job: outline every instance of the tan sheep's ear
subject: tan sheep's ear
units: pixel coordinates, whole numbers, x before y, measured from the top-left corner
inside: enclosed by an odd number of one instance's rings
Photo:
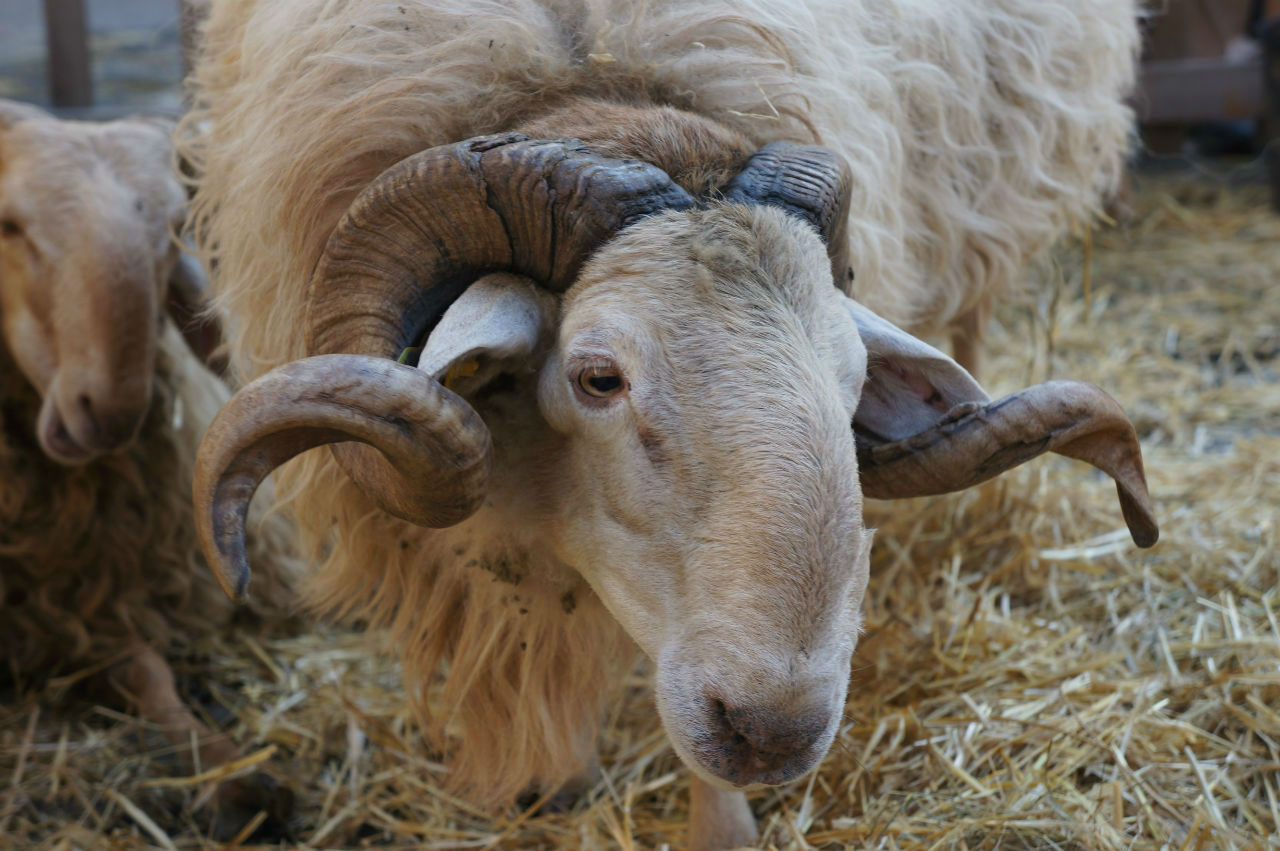
[[[536,358],[554,324],[557,309],[556,298],[529,278],[507,273],[485,275],[469,286],[448,309],[429,335],[420,353],[407,352],[401,359],[410,363],[415,354],[419,368],[448,388],[465,397],[473,394],[501,372],[531,372],[541,365]]]
[[[209,305],[208,281],[197,261],[189,255],[182,253],[175,264],[168,283],[166,311],[195,355],[210,369],[218,374],[225,374],[227,362],[222,346],[223,338],[221,324]]]
[[[17,101],[0,98],[0,131],[6,130],[12,126],[22,121],[49,117],[43,110],[32,105]]]
[[[158,131],[165,138],[169,140],[177,126],[177,118],[163,115],[147,114],[139,114],[129,116],[122,120],[135,122],[141,125]]]
[[[856,431],[884,441],[898,440],[927,429],[958,405],[969,402],[983,404],[989,401],[989,395],[966,370],[945,354],[885,320],[852,299],[844,296],[843,303],[854,321],[867,352],[867,375],[854,417]]]

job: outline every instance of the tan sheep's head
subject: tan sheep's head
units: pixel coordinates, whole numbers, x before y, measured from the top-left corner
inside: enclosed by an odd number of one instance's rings
[[[543,545],[583,576],[657,667],[656,697],[667,731],[684,761],[710,782],[740,786],[786,782],[808,771],[827,751],[842,711],[867,577],[871,536],[862,522],[862,496],[895,497],[962,489],[1051,448],[1093,462],[1115,476],[1136,540],[1147,546],[1155,537],[1136,440],[1122,413],[1100,390],[1068,382],[1044,385],[996,403],[951,359],[865,310],[833,285],[832,268],[843,273],[849,178],[840,158],[821,148],[774,144],[759,151],[718,200],[698,203],[654,166],[602,158],[571,142],[532,141],[506,133],[427,151],[388,170],[357,199],[335,231],[312,280],[308,319],[310,357],[284,365],[242,389],[212,425],[198,460],[196,498],[205,550],[228,594],[243,596],[249,576],[243,542],[245,510],[257,484],[288,457],[325,442],[360,488],[389,513],[430,528],[459,524],[487,502],[537,528]],[[505,413],[491,401],[506,381],[526,387]],[[395,361],[426,335],[416,368]],[[490,470],[493,443],[517,470]]]
[[[84,464],[101,454],[120,450],[132,443],[150,403],[159,322],[169,280],[179,268],[177,248],[170,235],[183,216],[186,194],[170,170],[169,128],[164,123],[138,119],[99,123],[59,121],[33,107],[0,100],[0,324],[4,341],[22,373],[43,398],[37,423],[31,424],[45,453],[62,464]]]

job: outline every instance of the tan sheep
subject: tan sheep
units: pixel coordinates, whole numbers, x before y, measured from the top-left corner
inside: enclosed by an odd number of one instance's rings
[[[325,562],[310,590],[316,605],[390,627],[400,646],[409,693],[451,760],[452,785],[487,807],[588,775],[608,684],[637,645],[654,663],[657,706],[676,752],[695,773],[689,847],[720,848],[751,841],[755,825],[740,789],[792,780],[822,759],[840,721],[865,585],[871,534],[862,524],[862,496],[902,497],[966,487],[1050,448],[1098,464],[1116,477],[1135,541],[1149,546],[1156,535],[1132,427],[1105,393],[1069,382],[1042,385],[995,404],[962,367],[867,309],[923,329],[960,327],[972,343],[985,307],[1073,219],[1086,220],[1122,165],[1137,31],[1131,3],[1010,0],[815,2],[533,2],[215,1],[195,82],[186,154],[201,173],[192,230],[215,265],[214,292],[234,320],[233,364],[250,382],[211,425],[197,468],[196,497],[206,552],[229,592],[244,597],[249,574],[240,531],[249,494],[274,467],[316,444],[337,443],[281,472],[310,552]],[[427,686],[443,668],[443,718],[426,713]]]
[[[201,363],[166,316],[165,302],[176,296],[189,316],[197,290],[172,235],[184,216],[186,194],[171,170],[170,124],[137,118],[100,124],[57,120],[33,107],[0,99],[0,504],[0,669],[26,686],[52,675],[98,670],[90,694],[133,705],[140,716],[160,725],[175,747],[188,750],[194,734],[199,740],[199,765],[214,766],[239,755],[231,740],[204,727],[180,701],[166,657],[232,622],[235,612],[211,579],[198,550],[189,494],[196,448],[210,420],[229,395],[226,386]],[[281,516],[254,525],[253,546],[265,570],[252,614],[279,620],[290,610],[299,563],[292,554],[292,526]],[[223,784],[218,800],[229,807],[272,808],[259,779]]]

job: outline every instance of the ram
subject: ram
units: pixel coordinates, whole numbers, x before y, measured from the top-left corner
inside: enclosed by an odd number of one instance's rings
[[[179,699],[166,657],[230,623],[235,614],[201,560],[190,497],[195,451],[209,421],[229,395],[224,383],[205,367],[166,315],[165,304],[188,320],[201,309],[199,283],[173,237],[185,214],[186,192],[172,171],[171,123],[138,118],[98,124],[57,120],[35,107],[0,100],[0,531],[0,644],[4,671],[28,686],[50,675],[99,671],[87,680],[92,696],[131,703],[181,750],[199,738],[197,765],[213,766],[238,755],[232,741],[203,727]],[[280,619],[291,605],[298,568],[290,522],[275,516],[255,525],[255,560],[266,569],[256,592],[256,615]],[[268,805],[258,781],[238,781],[217,790],[225,821],[240,817],[231,807]],[[209,341],[208,326],[184,325],[197,341]]]
[[[241,2],[214,3],[183,148],[199,173],[193,232],[204,248],[219,302],[234,319],[233,364],[249,382],[214,421],[199,457],[195,500],[205,549],[227,592],[244,599],[249,575],[242,520],[254,488],[279,465],[322,443],[279,473],[311,553],[324,562],[309,590],[314,605],[390,628],[399,645],[408,691],[438,745],[450,752],[453,787],[487,807],[589,776],[608,683],[638,648],[654,663],[656,704],[675,750],[694,773],[689,846],[709,849],[749,841],[756,829],[741,789],[799,778],[827,752],[842,712],[872,543],[862,519],[862,500],[958,490],[1050,449],[1092,462],[1114,475],[1135,540],[1149,546],[1156,535],[1135,435],[1117,404],[1096,388],[1067,381],[1038,386],[994,404],[964,368],[883,317],[922,329],[969,328],[1032,255],[1090,212],[1124,159],[1136,29],[1131,5],[1106,2],[584,2]],[[443,672],[442,715],[428,712],[427,687]]]

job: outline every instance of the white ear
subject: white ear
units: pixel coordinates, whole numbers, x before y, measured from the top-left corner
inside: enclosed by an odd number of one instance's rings
[[[418,361],[418,367],[449,387],[465,393],[478,387],[511,362],[527,361],[536,351],[545,331],[553,326],[556,310],[556,298],[526,277],[497,272],[478,279],[450,306],[429,336]],[[539,364],[529,364],[530,370]]]
[[[22,121],[49,117],[47,113],[33,105],[17,101],[9,100],[0,98],[0,130],[6,129]]]
[[[867,375],[853,421],[860,431],[871,433],[889,441],[896,441],[929,428],[954,406],[964,402],[988,403],[989,395],[966,370],[945,354],[885,320],[851,299],[845,298],[844,303],[855,323],[867,352]]]

